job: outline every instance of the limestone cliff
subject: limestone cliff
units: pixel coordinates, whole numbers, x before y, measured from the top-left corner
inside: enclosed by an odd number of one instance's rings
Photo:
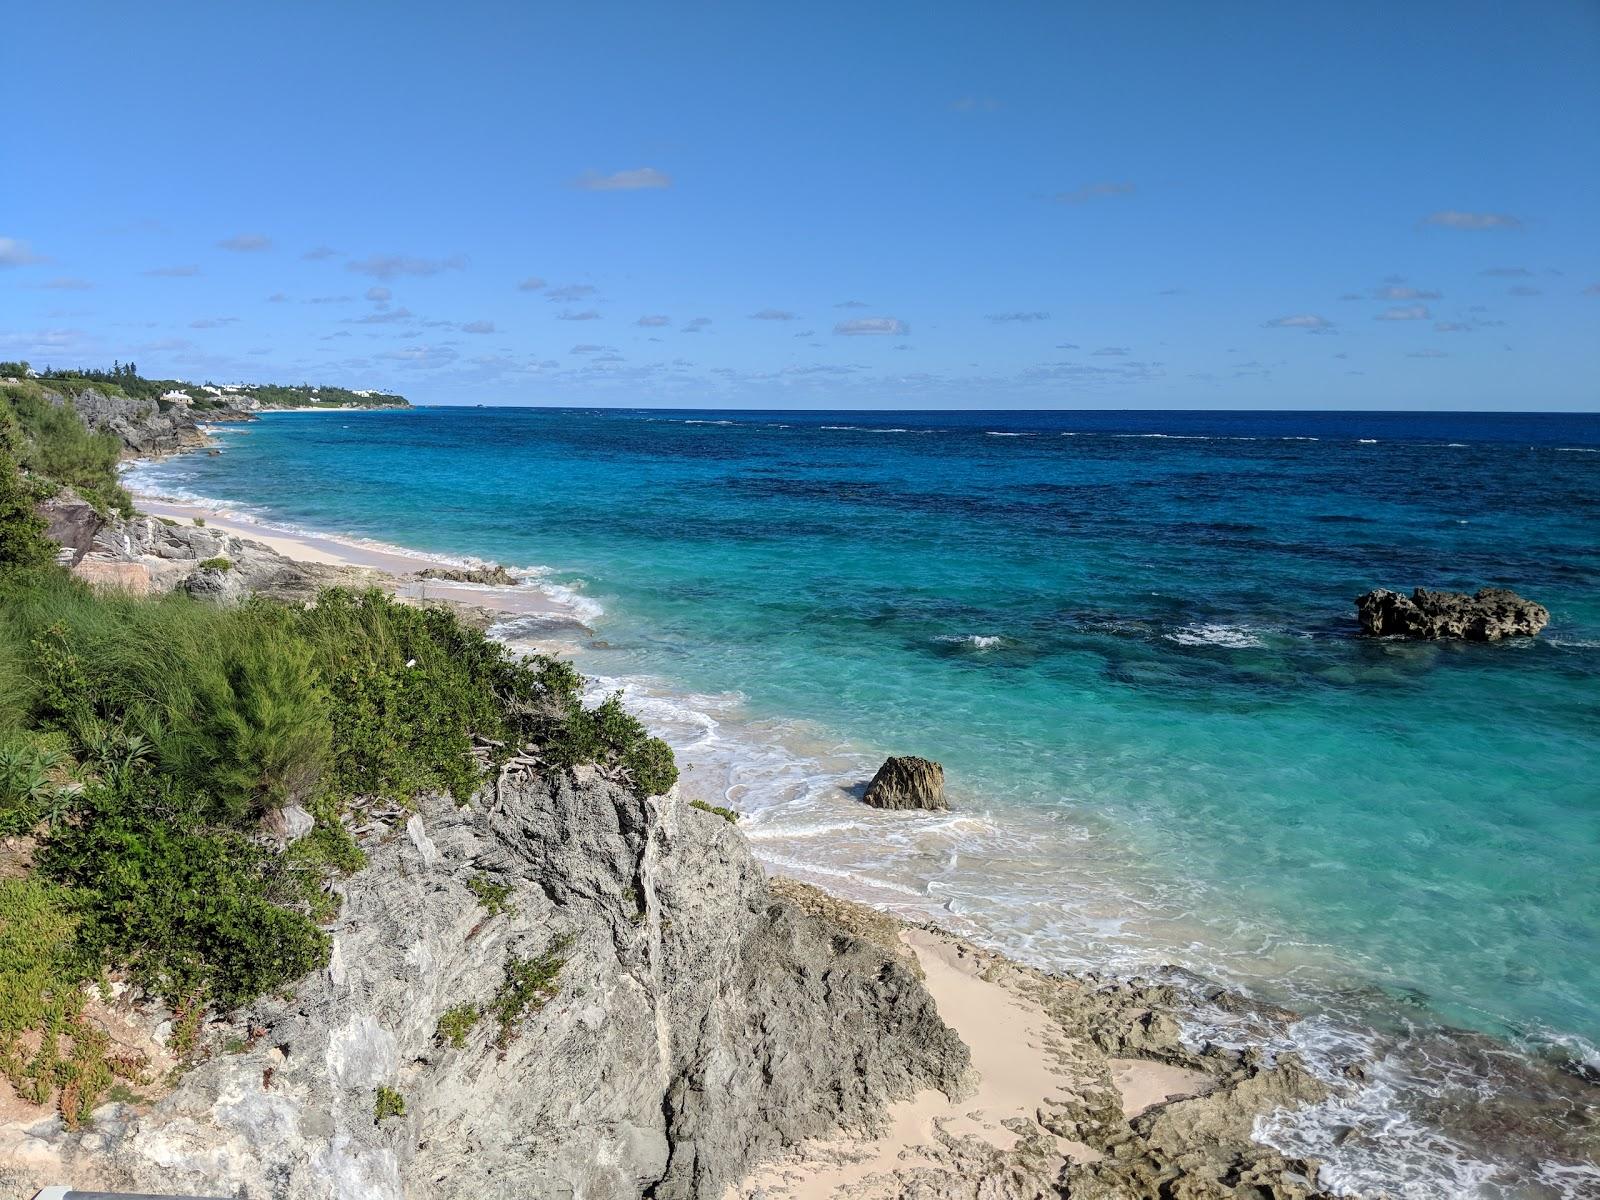
[[[716,1196],[757,1160],[806,1137],[879,1119],[885,1100],[927,1087],[962,1088],[969,1055],[903,961],[772,894],[742,837],[726,822],[671,797],[643,801],[595,776],[552,775],[511,781],[470,809],[437,802],[373,839],[370,867],[350,879],[329,969],[206,1034],[214,1051],[148,1112],[108,1105],[84,1134],[44,1119],[13,1152],[5,1195],[21,1195],[40,1181],[287,1200],[398,1200],[402,1197],[692,1198]],[[491,1008],[519,962],[561,962],[551,998],[506,1029],[488,1012],[454,1046],[436,1034],[445,1013]],[[482,905],[471,880],[508,885],[504,912]],[[405,1115],[376,1119],[379,1087],[403,1097]]]

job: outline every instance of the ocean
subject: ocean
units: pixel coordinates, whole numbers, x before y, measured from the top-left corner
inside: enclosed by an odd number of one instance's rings
[[[1351,1052],[1377,1062],[1363,1087],[1260,1131],[1279,1146],[1324,1158],[1326,1185],[1418,1196],[1600,1195],[1600,1170],[1563,1139],[1597,1116],[1600,1045],[1600,415],[1207,412],[761,412],[438,407],[402,412],[283,413],[217,431],[223,452],[137,464],[129,482],[140,493],[224,505],[266,523],[512,566],[562,604],[566,617],[518,617],[498,631],[515,645],[566,648],[602,691],[616,690],[677,748],[686,793],[733,807],[768,866],[973,936],[1043,966],[1138,974],[1170,966],[1298,1009],[1293,1046],[1332,1076]],[[1509,587],[1550,608],[1543,635],[1489,646],[1360,638],[1351,600],[1373,587]],[[854,795],[887,753],[923,754],[945,764],[951,814],[878,814]],[[1526,1119],[1484,1121],[1502,1103]]]

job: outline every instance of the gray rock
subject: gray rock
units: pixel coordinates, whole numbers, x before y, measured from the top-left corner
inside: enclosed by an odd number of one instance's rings
[[[58,405],[72,407],[90,430],[111,433],[121,441],[126,455],[133,456],[169,453],[201,446],[206,441],[195,420],[186,407],[174,406],[164,411],[157,402],[110,395],[91,388],[70,397],[51,392],[50,399]]]
[[[92,548],[97,536],[107,523],[107,519],[92,506],[68,490],[39,504],[38,511],[46,523],[46,534],[67,552],[66,565],[75,567]]]
[[[91,1131],[42,1135],[75,1185],[297,1200],[381,1200],[545,1196],[618,1200],[716,1197],[758,1160],[801,1139],[879,1120],[885,1102],[926,1087],[961,1088],[969,1056],[914,976],[897,958],[773,896],[741,835],[726,822],[668,797],[641,801],[612,783],[561,776],[510,787],[473,810],[427,801],[413,824],[369,845],[370,867],[349,879],[329,969],[301,982],[290,999],[266,998],[212,1038],[255,1034],[244,1053],[215,1053],[145,1114],[104,1108]],[[552,952],[563,958],[556,995],[502,1039],[494,1016],[484,1015],[458,1050],[435,1038],[440,1016],[454,1005],[486,1005],[504,983],[509,959]],[[489,917],[465,884],[480,873],[514,886],[510,912]],[[406,1115],[375,1122],[375,1088],[392,1087],[405,1097]]]
[[[864,802],[875,807],[895,810],[918,809],[939,811],[949,809],[943,791],[944,778],[942,764],[915,756],[890,756],[879,769],[870,782],[863,796]]]
[[[490,567],[480,568],[428,568],[416,573],[418,578],[442,581],[459,582],[499,586],[516,586],[520,581],[502,566],[496,564]]]
[[[1503,588],[1482,588],[1474,595],[1416,588],[1411,597],[1380,588],[1358,597],[1355,602],[1363,631],[1371,636],[1398,635],[1415,638],[1493,641],[1509,636],[1535,636],[1549,621],[1548,609]]]
[[[182,587],[190,596],[218,603],[234,602],[241,598],[242,592],[238,578],[231,571],[212,567],[200,567],[183,580]]]

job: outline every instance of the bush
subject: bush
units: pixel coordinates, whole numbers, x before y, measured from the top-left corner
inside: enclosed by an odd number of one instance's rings
[[[200,561],[197,566],[202,569],[212,569],[224,572],[231,570],[233,564],[227,557],[214,557]]]
[[[34,568],[53,563],[58,548],[45,534],[45,522],[36,513],[37,490],[22,477],[4,430],[0,427],[0,570]]]
[[[465,1049],[467,1036],[476,1025],[481,1016],[480,1009],[469,1003],[463,1003],[451,1007],[441,1014],[436,1031],[436,1040],[442,1045],[447,1044],[456,1049]]]
[[[114,434],[89,431],[70,404],[55,403],[38,383],[0,386],[0,421],[12,427],[11,450],[19,464],[36,476],[58,487],[69,487],[101,511],[132,515],[132,501],[120,484],[117,471],[123,445]]]
[[[570,938],[560,938],[545,954],[534,956],[512,956],[507,960],[504,981],[487,1007],[485,1015],[492,1015],[499,1024],[495,1044],[502,1055],[518,1035],[520,1025],[525,1018],[537,1012],[559,992],[558,975],[565,962],[565,951],[570,944]]]
[[[638,720],[623,708],[618,692],[593,709],[585,709],[575,700],[570,702],[563,722],[553,730],[544,752],[558,765],[569,767],[589,762],[620,767],[634,792],[641,797],[665,794],[677,780],[677,771],[671,749],[660,739],[651,737]]]
[[[496,882],[484,875],[474,875],[465,882],[467,887],[490,916],[495,916],[512,911],[509,901],[514,889],[510,884]]]
[[[403,1096],[397,1091],[385,1085],[378,1088],[375,1096],[374,1113],[375,1125],[386,1118],[405,1116],[406,1106]]]
[[[690,800],[690,807],[721,817],[730,824],[737,824],[742,815],[736,811],[725,807],[712,805],[699,799]]]
[[[80,890],[80,943],[96,962],[125,962],[139,984],[177,1006],[198,996],[228,1010],[327,964],[329,939],[305,916],[275,904],[273,856],[239,832],[200,825],[203,806],[174,791],[169,780],[134,771],[88,792],[83,821],[61,827],[41,847],[38,867],[46,877]]]

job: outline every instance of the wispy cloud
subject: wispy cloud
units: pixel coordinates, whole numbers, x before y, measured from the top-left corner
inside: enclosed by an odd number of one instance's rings
[[[234,315],[225,317],[203,318],[189,322],[189,327],[198,330],[218,328],[237,323],[240,319]]]
[[[538,276],[529,276],[517,284],[518,290],[525,291],[537,291],[546,288],[546,281],[542,278]]]
[[[1266,328],[1281,328],[1298,329],[1315,334],[1331,333],[1334,329],[1334,323],[1321,315],[1307,313],[1277,317],[1264,322]]]
[[[797,319],[797,314],[791,311],[771,308],[765,308],[749,315],[750,319],[768,321],[791,321]]]
[[[636,322],[638,326],[650,328],[663,327],[670,324],[670,317],[659,314],[641,316]]]
[[[260,252],[271,248],[272,242],[270,238],[264,235],[251,233],[243,233],[222,240],[217,243],[218,248],[236,252]]]
[[[1048,320],[1050,315],[1048,312],[1036,311],[1012,311],[997,313],[987,314],[985,319],[995,323],[1027,323]]]
[[[317,261],[337,256],[339,251],[325,245],[319,245],[307,251],[301,256],[303,260]]]
[[[1441,210],[1428,215],[1422,220],[1421,225],[1449,229],[1473,231],[1500,230],[1518,230],[1524,228],[1524,220],[1510,214],[1486,212],[1471,212],[1456,210]]]
[[[852,299],[835,304],[834,307],[848,309],[869,307],[868,303]]]
[[[598,290],[594,285],[584,284],[570,284],[548,290],[546,297],[550,302],[568,303],[588,298],[596,294]]]
[[[1408,286],[1391,284],[1374,290],[1374,295],[1377,299],[1389,301],[1430,300],[1437,300],[1442,298],[1442,294],[1438,291],[1428,290],[1419,290]]]
[[[953,111],[962,112],[996,112],[1003,106],[999,100],[988,97],[964,96],[952,102],[950,107]]]
[[[67,277],[63,276],[50,279],[38,285],[42,288],[52,290],[82,291],[92,289],[94,285],[91,281],[76,277]]]
[[[596,344],[579,344],[574,346],[569,350],[569,354],[577,355],[580,354],[594,354],[608,352],[613,349],[607,346]]]
[[[200,272],[198,265],[186,264],[156,268],[145,271],[144,275],[154,277],[169,277],[173,278],[198,276]]]
[[[493,320],[475,320],[461,326],[463,332],[474,334],[490,334],[497,331]]]
[[[327,295],[309,298],[306,303],[318,305],[352,303],[355,297],[348,295]]]
[[[1097,349],[1091,352],[1091,356],[1102,357],[1125,357],[1130,353],[1129,348],[1125,347],[1111,346],[1105,346]]]
[[[1542,289],[1536,287],[1525,285],[1518,285],[1508,289],[1507,294],[1517,297],[1529,297],[1538,296],[1543,294]]]
[[[1600,281],[1586,287],[1582,294],[1588,296],[1600,296]]]
[[[1423,359],[1437,359],[1449,356],[1447,352],[1431,348],[1427,348],[1422,350],[1412,351],[1407,353],[1407,357]]]
[[[836,324],[833,331],[836,335],[855,336],[904,336],[910,332],[910,326],[903,321],[892,317],[870,317],[842,321]]]
[[[1427,305],[1418,303],[1413,305],[1393,307],[1375,316],[1374,320],[1385,321],[1410,321],[1431,319],[1432,314]]]
[[[1075,189],[1058,193],[1053,197],[1056,202],[1068,204],[1080,204],[1097,199],[1135,194],[1136,185],[1130,182],[1100,181],[1083,185]]]
[[[402,275],[432,276],[448,270],[462,269],[465,265],[465,259],[459,255],[443,259],[433,259],[402,255],[372,255],[365,259],[353,260],[347,264],[347,269],[353,272],[370,275],[380,279],[389,280]]]
[[[357,318],[346,318],[343,323],[365,325],[392,324],[412,321],[416,317],[409,309],[402,307],[397,309],[370,313]]]
[[[602,319],[601,314],[592,308],[578,311],[564,310],[558,315],[558,319],[565,321],[589,321]]]
[[[392,292],[388,287],[376,285],[366,290],[365,297],[369,301],[376,303],[388,303],[392,297]]]
[[[33,252],[29,243],[18,239],[0,236],[0,268],[26,266],[49,261],[45,258]]]
[[[1533,272],[1527,268],[1516,266],[1509,267],[1492,267],[1479,272],[1483,276],[1507,278],[1524,278],[1533,276]]]
[[[666,189],[672,186],[672,176],[651,167],[641,167],[607,174],[591,171],[587,172],[573,181],[573,186],[584,190],[597,191],[620,191]]]
[[[689,333],[697,333],[702,331],[712,323],[711,319],[706,317],[701,316],[690,319],[682,328],[680,332]]]
[[[286,302],[288,298],[286,294],[281,292],[276,292],[266,297],[267,303],[281,303]]]

